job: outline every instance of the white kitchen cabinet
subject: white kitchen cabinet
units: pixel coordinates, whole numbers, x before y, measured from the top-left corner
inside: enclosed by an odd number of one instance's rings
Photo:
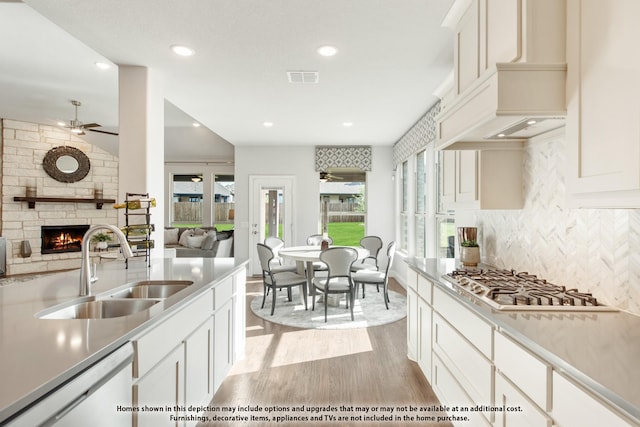
[[[552,427],[552,421],[550,417],[536,405],[525,395],[507,379],[501,373],[496,373],[495,384],[495,405],[501,407],[510,409],[495,414],[494,427]]]
[[[407,272],[407,338],[408,358],[411,360],[417,361],[418,357],[418,330],[419,320],[418,313],[417,280],[418,276],[415,271],[409,268]]]
[[[556,426],[561,427],[571,427],[575,426],[586,427],[599,427],[603,426],[612,427],[627,427],[636,425],[625,419],[582,388],[568,379],[560,373],[553,371],[553,408],[552,415]]]
[[[214,331],[215,341],[213,342],[214,362],[213,381],[214,379],[214,390],[217,390],[233,365],[233,307],[231,301],[229,301],[217,310],[214,316]]]
[[[133,385],[133,406],[140,409],[134,413],[133,423],[134,427],[152,427],[173,425],[177,426],[183,424],[169,419],[171,415],[180,415],[175,407],[184,403],[184,349],[182,343],[168,354]]]
[[[433,284],[422,276],[418,276],[417,299],[417,313],[418,321],[417,332],[418,338],[417,361],[422,371],[429,382],[432,382],[432,309],[431,305],[432,299],[432,290]]]
[[[521,149],[507,149],[503,150],[483,150],[479,151],[469,150],[453,151],[447,150],[441,151],[441,201],[445,210],[468,209],[519,209],[523,206],[522,183],[522,176],[523,154]]]
[[[569,205],[573,207],[640,207],[640,127],[637,122],[640,115],[640,57],[636,54],[640,31],[636,18],[640,15],[640,2],[633,0],[599,1],[567,0],[567,115],[566,132],[568,168],[567,185]],[[605,20],[616,25],[604,25]]]
[[[208,316],[207,320],[190,335],[184,340],[185,358],[185,405],[207,404],[213,396],[214,392],[213,379],[213,339],[214,335],[213,326],[213,318]]]

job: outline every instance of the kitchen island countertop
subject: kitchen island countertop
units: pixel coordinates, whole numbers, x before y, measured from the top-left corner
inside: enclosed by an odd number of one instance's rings
[[[467,306],[542,359],[546,361],[556,370],[563,373],[636,420],[640,422],[640,395],[639,391],[640,377],[640,317],[623,311],[601,312],[533,311],[498,311],[470,297],[459,295],[442,276],[460,266],[453,259],[406,259],[407,265],[456,298]]]
[[[246,262],[238,262],[231,258],[167,258],[151,260],[151,266],[147,268],[146,262],[132,261],[126,270],[123,262],[118,261],[98,265],[97,274],[99,280],[93,284],[92,294],[99,297],[126,284],[144,280],[188,280],[194,282],[188,288],[160,302],[151,308],[128,316],[105,319],[40,319],[35,316],[46,309],[79,297],[79,270],[50,274],[27,281],[0,286],[0,377],[2,381],[0,388],[0,423],[11,415],[102,358],[125,343],[135,335],[191,300],[197,295],[224,279],[245,268]]]

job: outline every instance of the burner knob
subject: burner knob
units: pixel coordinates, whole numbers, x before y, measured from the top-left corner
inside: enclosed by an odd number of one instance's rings
[[[459,284],[465,286],[463,285],[467,285],[469,283],[469,279],[465,277],[459,279]]]

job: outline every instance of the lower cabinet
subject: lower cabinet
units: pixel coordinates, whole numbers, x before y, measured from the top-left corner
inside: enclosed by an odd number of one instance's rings
[[[551,427],[553,423],[550,417],[540,409],[525,395],[522,392],[500,373],[496,373],[495,384],[495,405],[507,409],[502,412],[495,414],[494,427]]]
[[[408,287],[407,285],[407,336],[408,358],[417,362],[418,356],[418,330],[419,324],[417,294],[417,273],[410,269],[407,272]]]
[[[175,406],[183,404],[185,387],[184,376],[184,349],[182,343],[171,352],[133,385],[133,406],[138,408],[133,417],[134,425],[138,427],[152,427],[174,425],[178,425],[177,421],[171,421],[169,417],[179,415],[179,409]]]
[[[151,327],[132,340],[135,351],[133,366],[133,406],[139,409],[133,412],[133,425],[138,427],[147,426],[174,426],[196,425],[196,422],[177,421],[170,416],[195,415],[188,407],[208,404],[236,361],[244,355],[244,296],[245,270],[241,269],[234,277],[229,277],[214,285],[159,323]]]

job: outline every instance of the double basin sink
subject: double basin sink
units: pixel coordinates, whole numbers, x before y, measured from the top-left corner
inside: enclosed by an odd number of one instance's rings
[[[91,296],[79,298],[43,311],[35,316],[41,319],[101,319],[121,317],[131,315],[148,309],[165,299],[189,287],[194,282],[183,280],[144,280],[126,285],[100,297]]]

